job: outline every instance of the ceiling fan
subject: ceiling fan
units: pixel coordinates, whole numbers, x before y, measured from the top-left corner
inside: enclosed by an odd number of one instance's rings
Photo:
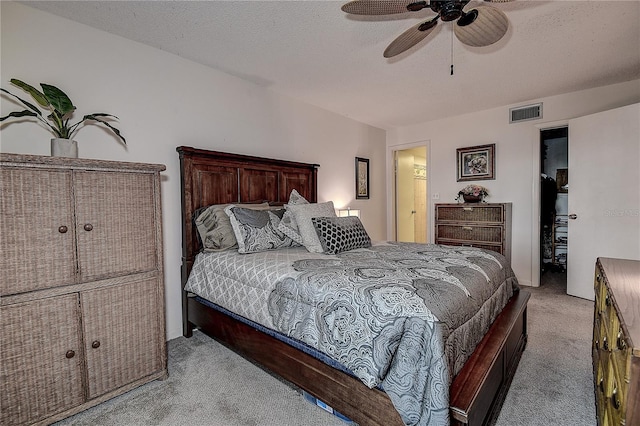
[[[457,38],[464,44],[475,47],[482,47],[490,45],[501,39],[506,33],[508,29],[508,20],[504,12],[496,8],[488,6],[478,6],[469,10],[463,10],[471,0],[432,0],[428,1],[396,0],[353,0],[343,5],[341,9],[346,13],[358,15],[383,15],[416,12],[428,8],[437,14],[434,18],[411,27],[391,42],[384,52],[384,57],[389,58],[397,55],[409,49],[427,37],[435,28],[439,20],[446,22],[455,21],[454,32]],[[484,0],[488,2],[507,2],[512,0]]]

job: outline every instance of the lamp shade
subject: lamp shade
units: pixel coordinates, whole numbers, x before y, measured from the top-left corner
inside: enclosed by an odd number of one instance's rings
[[[338,216],[341,217],[355,216],[359,218],[360,216],[360,209],[352,209],[348,207],[347,208],[341,209],[338,210]]]

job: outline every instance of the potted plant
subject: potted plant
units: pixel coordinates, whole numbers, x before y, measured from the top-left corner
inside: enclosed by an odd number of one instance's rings
[[[82,119],[71,125],[70,120],[76,108],[70,99],[62,90],[49,84],[41,83],[42,92],[18,79],[10,79],[11,83],[29,93],[39,106],[50,113],[45,117],[39,108],[34,105],[2,88],[0,90],[16,99],[28,108],[22,111],[16,111],[0,118],[0,122],[10,118],[35,117],[37,121],[53,133],[56,137],[51,140],[52,155],[57,156],[77,157],[77,144],[73,137],[82,124],[89,122],[103,125],[112,130],[122,143],[126,145],[126,141],[118,129],[112,126],[105,118],[118,118],[114,115],[103,113],[96,113],[84,115]]]
[[[458,201],[462,201],[466,203],[476,203],[484,200],[484,198],[489,196],[489,192],[485,187],[478,185],[468,185],[459,191],[457,196],[455,199]]]

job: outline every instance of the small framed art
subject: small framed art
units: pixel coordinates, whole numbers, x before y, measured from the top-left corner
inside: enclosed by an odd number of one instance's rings
[[[491,180],[495,179],[495,143],[485,145],[461,148],[457,148],[457,181],[484,180]]]
[[[356,195],[356,199],[369,199],[369,159],[364,158],[356,157],[355,161]]]

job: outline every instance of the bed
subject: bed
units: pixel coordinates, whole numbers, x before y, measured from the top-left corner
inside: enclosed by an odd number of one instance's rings
[[[267,201],[272,205],[286,204],[293,189],[312,204],[317,202],[317,165],[196,149],[188,147],[178,147],[181,169],[183,242],[182,253],[182,278],[183,334],[190,338],[195,327],[332,407],[337,411],[361,425],[400,425],[404,424],[389,395],[379,387],[369,387],[351,372],[338,367],[300,346],[278,337],[239,315],[212,304],[185,289],[200,247],[193,219],[195,211],[208,205],[262,201]],[[522,290],[514,292],[466,361],[458,370],[449,387],[449,415],[451,424],[481,425],[490,424],[496,418],[526,343],[526,308],[529,294]],[[390,249],[383,246],[380,250],[396,250],[394,245]]]

